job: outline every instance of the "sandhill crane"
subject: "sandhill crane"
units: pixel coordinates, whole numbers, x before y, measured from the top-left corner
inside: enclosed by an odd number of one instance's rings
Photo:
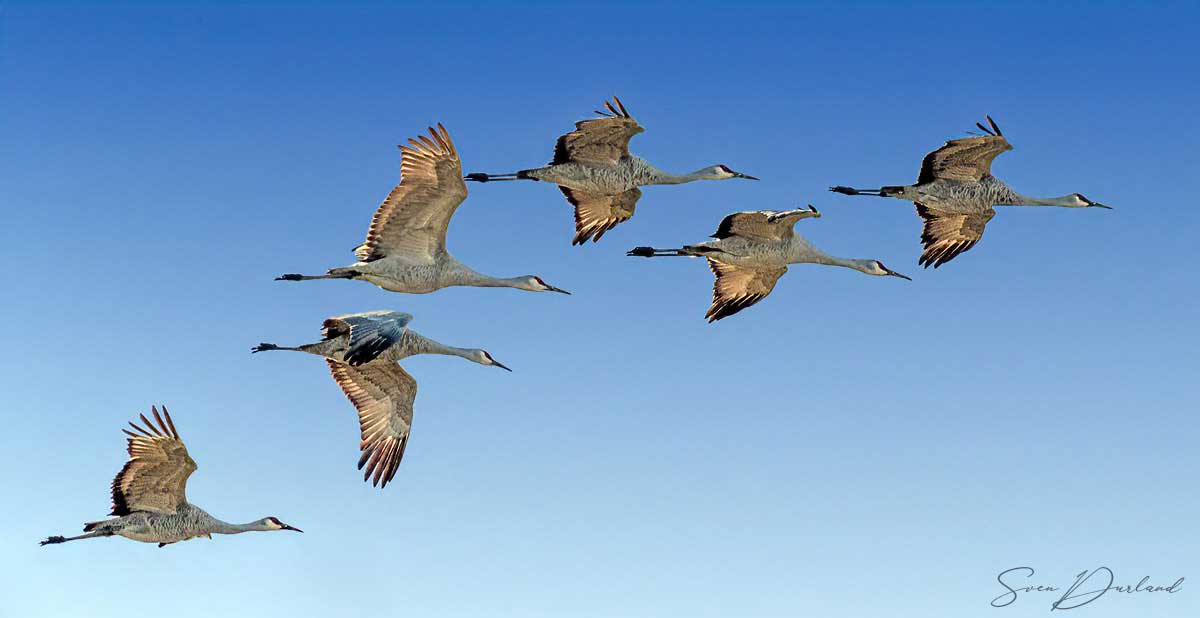
[[[710,241],[677,249],[634,248],[626,254],[640,257],[685,256],[706,258],[715,278],[712,304],[705,315],[710,323],[732,315],[760,301],[770,293],[789,264],[810,263],[846,267],[871,275],[910,278],[887,268],[880,261],[869,259],[848,259],[831,256],[814,247],[793,230],[794,223],[806,218],[820,218],[820,213],[810,204],[807,209],[796,209],[785,211],[753,211],[733,213],[724,218]]]
[[[506,287],[538,292],[570,293],[550,285],[539,277],[531,275],[507,278],[499,278],[481,274],[464,265],[446,250],[446,234],[451,217],[467,195],[459,156],[445,128],[439,123],[437,130],[429,128],[429,135],[409,140],[410,146],[402,145],[401,178],[374,215],[365,242],[354,250],[358,261],[350,266],[330,269],[325,275],[284,274],[275,280],[298,281],[316,279],[362,279],[390,291],[412,293],[427,293],[449,286]]]
[[[602,117],[576,122],[576,130],[558,137],[553,159],[549,165],[508,174],[471,173],[465,179],[480,182],[526,179],[555,183],[575,209],[576,233],[571,244],[579,245],[590,239],[597,241],[609,230],[633,216],[636,204],[642,194],[638,186],[680,184],[700,180],[721,180],[735,178],[758,180],[751,176],[734,171],[724,165],[712,165],[687,174],[672,174],[657,169],[641,158],[631,155],[628,148],[630,138],[644,130],[630,115],[618,98],[614,96],[612,102],[604,102],[607,112],[595,111]]]
[[[406,327],[413,315],[389,311],[374,311],[327,318],[324,322],[321,341],[294,347],[286,347],[264,342],[252,348],[251,353],[279,350],[299,351],[324,357],[335,380],[358,411],[361,433],[359,469],[366,467],[363,481],[371,480],[373,485],[385,487],[394,477],[404,454],[411,428],[413,409],[417,388],[416,381],[395,361],[419,354],[438,354],[458,356],[479,364],[512,370],[495,360],[486,350],[447,346],[422,336]]]
[[[160,548],[166,545],[199,537],[211,538],[211,534],[235,534],[252,531],[300,530],[284,523],[275,517],[267,517],[245,524],[232,524],[219,520],[187,501],[185,493],[187,480],[197,467],[180,437],[166,408],[159,414],[157,407],[152,407],[153,423],[144,414],[139,415],[144,427],[131,422],[132,431],[122,430],[128,435],[127,448],[129,459],[112,482],[111,493],[113,518],[85,524],[84,534],[72,537],[51,536],[39,544],[45,545],[96,537],[119,536],[142,542],[157,543]]]
[[[976,126],[987,134],[947,141],[942,147],[926,155],[916,184],[907,186],[885,186],[879,189],[858,189],[842,186],[831,187],[831,191],[851,195],[865,195],[897,198],[914,201],[918,215],[925,221],[921,240],[925,249],[919,260],[920,265],[936,268],[975,246],[981,238],[986,224],[995,214],[994,206],[1055,206],[1072,208],[1085,207],[1112,208],[1075,193],[1049,198],[1036,198],[1019,194],[990,174],[990,165],[998,154],[1013,149],[992,118],[987,116],[990,128],[978,122]]]

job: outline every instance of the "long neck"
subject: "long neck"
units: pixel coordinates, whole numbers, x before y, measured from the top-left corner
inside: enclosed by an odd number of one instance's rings
[[[811,253],[805,257],[802,261],[807,262],[848,268],[866,273],[869,272],[873,264],[873,260],[864,259],[844,258],[829,255],[815,248],[811,248]]]
[[[499,287],[520,288],[523,284],[526,278],[522,277],[499,278],[479,273],[465,266],[460,264],[458,268],[458,272],[453,278],[453,284],[457,285],[477,287]]]
[[[647,164],[651,171],[650,180],[647,184],[668,185],[682,184],[700,180],[711,179],[705,169],[698,170],[684,174],[674,174],[653,168]]]
[[[1046,206],[1069,207],[1078,207],[1074,194],[1070,194],[1058,197],[1042,198],[1027,196],[1020,194],[1015,194],[1012,203],[1006,204],[1014,206]]]
[[[434,354],[456,356],[470,360],[474,360],[471,356],[472,350],[445,345],[409,330],[409,335],[413,336],[414,347],[414,354]]]
[[[264,531],[268,529],[257,521],[244,524],[237,524],[226,522],[212,517],[212,523],[209,532],[219,534],[237,534],[250,531]]]

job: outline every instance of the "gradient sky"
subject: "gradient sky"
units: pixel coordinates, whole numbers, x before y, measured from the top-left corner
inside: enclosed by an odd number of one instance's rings
[[[6,3],[0,10],[0,185],[6,355],[0,360],[4,522],[0,529],[0,617],[128,617],[131,603],[180,618],[217,616],[660,617],[1045,616],[1054,595],[1029,593],[1007,608],[991,609],[1000,570],[1030,565],[1035,583],[1066,586],[1080,570],[1109,566],[1121,584],[1189,578],[1177,595],[1108,595],[1072,615],[1191,617],[1200,612],[1197,353],[1196,166],[1200,11],[1193,5],[950,5],[538,4],[180,5]],[[469,171],[510,171],[547,162],[555,138],[616,93],[645,127],[634,151],[672,172],[721,163],[763,179],[647,188],[636,217],[591,246],[571,247],[572,212],[555,188],[531,182],[476,186],[450,226],[449,249],[465,262],[494,275],[538,274],[574,296],[459,287],[427,295],[395,295],[360,282],[273,283],[273,276],[350,264],[375,208],[398,178],[398,144],[439,120],[451,131]],[[420,384],[412,441],[395,482],[382,492],[359,481],[355,414],[317,357],[248,354],[255,342],[312,342],[325,316],[374,309],[411,311],[414,330],[449,344],[486,348],[514,374],[440,356],[405,361]],[[937,271],[918,268],[920,222],[909,203],[832,195],[827,186],[911,183],[924,153],[973,127],[990,112],[1015,146],[993,169],[1020,192],[1043,196],[1078,191],[1116,210],[1002,209],[978,246]],[[188,498],[220,518],[241,522],[272,514],[307,531],[196,540],[162,549],[117,538],[38,548],[47,534],[70,534],[108,512],[108,484],[125,460],[120,426],[153,403],[167,404],[198,465]],[[634,245],[670,246],[704,239],[727,212],[809,204],[826,216],[797,225],[814,244],[840,256],[877,258],[915,282],[810,266],[794,266],[766,301],[716,325],[705,324],[712,277],[700,260],[650,261],[623,256]]]

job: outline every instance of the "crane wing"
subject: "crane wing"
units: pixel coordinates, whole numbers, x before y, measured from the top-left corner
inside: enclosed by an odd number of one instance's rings
[[[585,243],[590,238],[595,243],[608,231],[631,218],[635,211],[636,204],[642,195],[641,191],[636,187],[620,194],[610,195],[590,193],[559,186],[559,188],[567,199],[575,208],[575,219],[576,233],[572,241],[573,246]]]
[[[612,102],[604,101],[608,112],[596,112],[601,118],[580,121],[576,123],[576,130],[558,137],[552,165],[575,161],[593,162],[611,165],[622,159],[630,156],[628,145],[631,138],[644,130],[629,114],[618,98],[614,96]]]
[[[139,416],[145,427],[130,422],[133,431],[123,430],[128,436],[127,447],[129,459],[114,479],[112,485],[112,515],[121,516],[140,511],[174,514],[179,506],[187,501],[185,493],[187,480],[198,466],[189,455],[165,407],[160,414],[156,407],[152,407],[153,423],[143,414]]]
[[[462,177],[461,161],[447,130],[439,123],[437,129],[429,128],[429,137],[422,135],[399,147],[402,153],[401,180],[390,193],[375,213],[365,242],[355,249],[356,258],[364,262],[373,261],[394,253],[402,253],[416,261],[431,261],[445,250],[445,241],[448,224],[456,209],[467,197],[467,189]]]
[[[712,237],[718,239],[739,236],[769,241],[779,241],[791,238],[793,234],[793,225],[801,219],[820,216],[819,212],[811,206],[807,209],[797,209],[786,211],[749,211],[730,214],[723,219]]]
[[[992,207],[981,213],[954,213],[930,208],[921,203],[916,203],[916,210],[925,222],[921,240],[925,249],[919,260],[919,264],[927,267],[931,264],[936,268],[975,246],[981,238],[987,223],[996,214]]]
[[[716,278],[714,283],[712,303],[705,316],[710,323],[732,315],[760,301],[772,291],[778,280],[788,269],[784,266],[773,268],[751,268],[727,264],[707,257],[709,266]]]
[[[343,360],[355,367],[372,361],[402,338],[406,330],[406,325],[414,318],[411,314],[389,311],[373,311],[336,317],[326,320],[327,326],[334,321],[340,322],[348,327],[350,336],[349,345]],[[326,326],[326,333],[331,330]]]
[[[398,363],[382,361],[355,367],[348,364],[326,359],[333,377],[358,412],[361,432],[359,469],[366,467],[364,481],[371,480],[373,485],[385,487],[392,480],[403,457],[410,433],[417,383]]]
[[[989,128],[980,123],[976,123],[979,128],[989,134],[947,141],[944,146],[926,155],[923,161],[917,184],[927,183],[937,179],[977,182],[990,174],[990,165],[998,154],[1013,149],[994,121],[988,116]]]

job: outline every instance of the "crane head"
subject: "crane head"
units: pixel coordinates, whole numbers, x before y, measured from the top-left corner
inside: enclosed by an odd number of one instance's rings
[[[1083,195],[1079,193],[1075,193],[1071,195],[1076,201],[1077,207],[1097,207],[1107,209],[1111,209],[1111,206],[1092,201],[1087,198]]]
[[[304,532],[299,529],[284,523],[276,517],[272,516],[260,519],[258,523],[262,526],[264,530],[287,530],[299,532]]]
[[[709,174],[715,179],[720,179],[739,178],[751,180],[759,180],[758,178],[735,171],[723,164],[719,164],[707,168],[702,172]]]
[[[570,295],[570,292],[553,286],[548,284],[538,276],[528,275],[519,282],[519,288],[530,291],[545,292],[551,291]]]
[[[485,366],[494,366],[511,372],[511,369],[493,358],[487,350],[479,349],[475,349],[471,351],[471,360]]]
[[[866,273],[879,276],[892,276],[911,281],[912,279],[909,277],[889,269],[881,262],[877,260],[871,260],[869,264],[870,268]]]

